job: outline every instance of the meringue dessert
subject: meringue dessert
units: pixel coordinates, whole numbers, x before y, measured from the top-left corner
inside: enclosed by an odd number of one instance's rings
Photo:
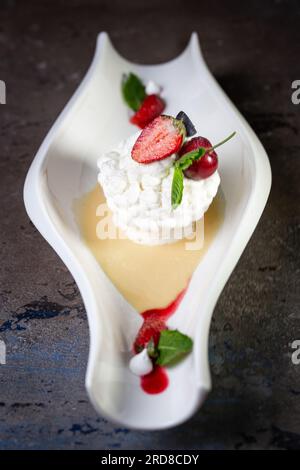
[[[171,203],[171,191],[176,153],[165,159],[147,164],[141,164],[133,160],[131,156],[132,149],[140,134],[136,133],[99,158],[98,163],[99,172],[98,181],[104,193],[107,204],[113,215],[113,223],[122,230],[129,240],[146,245],[156,245],[170,243],[191,235],[194,229],[194,222],[202,218],[216,194],[220,183],[220,177],[217,171],[207,178],[196,181],[192,179],[185,179],[184,191],[181,204],[174,210]]]
[[[208,161],[208,166],[203,165],[208,158],[217,158],[213,148],[208,140],[202,137],[196,137],[183,143],[187,134],[191,136],[191,124],[184,124],[183,120],[167,116],[159,116],[141,132],[133,135],[100,157],[98,161],[98,181],[104,193],[107,204],[113,215],[113,223],[121,229],[128,239],[144,245],[157,245],[175,242],[191,235],[195,229],[195,222],[201,219],[216,195],[220,182],[220,177],[215,164]],[[179,204],[174,204],[171,196],[173,188],[177,184],[182,185]],[[203,154],[199,158],[199,149]],[[199,169],[192,167],[202,165]],[[186,123],[187,117],[183,112]],[[210,149],[206,156],[206,149]],[[186,160],[190,157],[191,161]]]

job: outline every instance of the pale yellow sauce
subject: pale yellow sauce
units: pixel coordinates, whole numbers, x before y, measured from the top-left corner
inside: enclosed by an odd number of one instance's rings
[[[187,245],[191,240],[181,240],[174,243],[158,246],[147,246],[138,244],[126,239],[98,239],[96,229],[101,217],[95,213],[100,203],[105,203],[105,198],[99,184],[92,191],[87,194],[75,204],[75,211],[83,239],[90,249],[106,274],[130,304],[140,312],[152,308],[165,307],[186,287],[193,273],[212,241],[223,219],[224,211],[224,205],[220,194],[216,197],[205,215],[204,235],[204,245],[202,249],[192,250],[186,250]]]

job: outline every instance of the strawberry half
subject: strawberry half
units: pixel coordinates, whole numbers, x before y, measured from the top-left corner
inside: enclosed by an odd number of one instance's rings
[[[145,348],[151,339],[154,341],[155,346],[157,346],[160,336],[161,331],[167,329],[165,321],[157,317],[153,317],[146,320],[141,327],[135,340],[133,347],[135,353],[139,352],[144,348]]]
[[[141,128],[144,128],[148,124],[155,118],[160,115],[163,111],[165,107],[165,102],[158,96],[154,94],[149,95],[145,98],[137,112],[131,117],[130,122],[136,125]]]
[[[178,152],[182,144],[186,134],[185,126],[181,120],[178,120],[170,116],[162,115],[153,120],[153,121],[144,128],[134,145],[131,152],[132,159],[137,162],[146,164],[161,160],[173,154]]]

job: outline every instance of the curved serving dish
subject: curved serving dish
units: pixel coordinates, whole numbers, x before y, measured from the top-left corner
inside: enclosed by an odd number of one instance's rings
[[[271,173],[268,158],[257,137],[211,75],[202,57],[197,36],[194,32],[186,49],[175,60],[159,65],[143,66],[128,62],[115,51],[106,33],[101,33],[98,38],[94,59],[82,83],[47,135],[32,163],[25,182],[24,193],[25,206],[29,216],[37,228],[70,270],[81,292],[88,316],[90,331],[90,348],[86,379],[86,387],[91,400],[97,410],[109,419],[129,427],[143,429],[159,429],[177,425],[190,417],[204,400],[211,386],[208,356],[208,341],[210,322],[214,307],[222,290],[244,249],[260,217],[267,200],[271,184]],[[221,185],[225,200],[225,215],[223,223],[216,236],[192,277],[188,290],[180,306],[168,324],[194,337],[194,352],[183,362],[169,370],[170,385],[164,393],[157,395],[147,395],[140,389],[139,380],[128,371],[128,361],[132,342],[142,321],[140,316],[125,300],[106,276],[81,238],[73,211],[74,201],[95,186],[97,178],[96,162],[99,155],[120,140],[127,137],[135,130],[128,121],[127,111],[119,92],[121,74],[132,70],[145,80],[151,79],[163,86],[167,104],[166,114],[176,115],[179,110],[184,109],[201,133],[216,142],[236,129],[238,136],[220,150],[220,165]]]

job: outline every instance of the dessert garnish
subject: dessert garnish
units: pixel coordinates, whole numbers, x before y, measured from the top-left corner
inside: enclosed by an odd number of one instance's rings
[[[143,128],[151,122],[151,121],[162,113],[165,107],[165,102],[159,95],[160,88],[152,81],[148,82],[147,86],[145,87],[142,81],[133,73],[129,73],[128,75],[124,74],[122,78],[122,86],[121,84],[123,98],[129,107],[134,112],[129,121],[141,128]]]
[[[191,338],[177,330],[170,330],[166,328],[156,334],[155,338],[151,337],[144,345],[134,349],[138,353],[130,360],[130,370],[136,375],[140,376],[145,375],[151,372],[155,364],[161,366],[174,365],[186,356],[192,350],[193,342]]]
[[[154,347],[154,343],[149,343],[147,348],[149,356],[154,358],[157,364],[163,366],[169,365],[173,365],[186,356],[191,351],[193,346],[193,342],[191,338],[177,330],[165,330],[161,331],[157,348]]]
[[[182,120],[185,126],[186,130],[186,136],[189,137],[190,137],[196,134],[196,129],[189,117],[188,117],[184,111],[181,111],[177,114],[176,119],[181,120]]]
[[[186,135],[186,129],[182,120],[174,118],[170,116],[162,115],[153,120],[150,124],[145,127],[136,141],[131,151],[131,155],[134,160],[139,163],[148,164],[165,158],[179,151]]]
[[[149,374],[153,369],[153,363],[148,353],[147,347],[143,349],[143,350],[131,358],[129,366],[131,371],[134,375],[141,376]]]
[[[141,385],[144,391],[148,393],[160,393],[165,390],[168,384],[168,376],[163,367],[174,365],[186,357],[188,353],[192,351],[193,343],[191,338],[179,331],[169,329],[166,322],[176,311],[187,289],[184,289],[167,307],[148,310],[142,313],[144,321],[142,326],[139,331],[133,345],[133,351],[135,354],[130,361],[129,366],[132,373],[141,377]]]
[[[236,132],[233,133],[213,147],[209,140],[203,137],[196,137],[185,143],[179,151],[179,158],[175,161],[171,193],[171,200],[173,209],[175,209],[181,204],[184,186],[184,176],[191,179],[196,180],[205,179],[212,175],[217,170],[218,164],[218,158],[215,149],[233,138]]]
[[[165,107],[165,102],[157,95],[154,94],[146,96],[137,112],[131,117],[130,122],[136,125],[141,128],[143,128],[148,124],[155,118],[160,115],[163,111]]]
[[[191,136],[195,134],[196,130],[192,122],[182,110],[175,118],[166,115],[162,115],[153,120],[150,124],[145,127],[136,141],[131,152],[131,156],[136,162],[146,164],[165,159],[171,155],[178,153],[178,157],[174,163],[174,168],[171,192],[171,200],[172,208],[175,209],[181,204],[182,200],[184,185],[184,176],[194,180],[206,179],[216,171],[218,166],[218,158],[215,149],[230,140],[237,133],[235,132],[214,146],[204,137],[195,137],[183,143],[186,136]]]

